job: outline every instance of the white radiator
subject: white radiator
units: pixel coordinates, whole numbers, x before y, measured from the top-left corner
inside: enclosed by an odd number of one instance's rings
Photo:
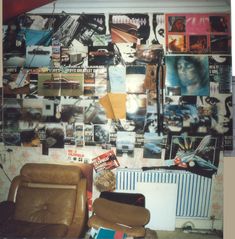
[[[128,169],[118,169],[116,173],[116,187],[117,191],[134,191],[136,187],[136,182],[165,183],[174,183],[178,184],[176,214],[177,217],[192,217],[209,218],[209,212],[211,196],[212,179],[201,176],[184,171],[171,170],[151,170],[147,171]]]

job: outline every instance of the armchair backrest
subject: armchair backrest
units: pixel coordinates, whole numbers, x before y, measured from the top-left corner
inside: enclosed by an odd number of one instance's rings
[[[83,176],[80,168],[76,166],[70,165],[42,164],[28,163],[23,166],[20,172],[20,175],[13,180],[9,193],[8,200],[14,201],[16,206],[15,209],[14,219],[28,222],[50,224],[63,224],[71,228],[71,232],[69,232],[71,236],[76,236],[80,227],[85,224],[86,210],[86,180]]]

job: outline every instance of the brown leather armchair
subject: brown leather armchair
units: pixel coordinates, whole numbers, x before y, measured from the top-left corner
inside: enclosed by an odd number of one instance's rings
[[[86,186],[87,182],[83,176],[80,168],[76,166],[70,165],[44,164],[28,163],[23,166],[20,172],[20,175],[15,177],[11,184],[8,197],[8,202],[4,207],[9,207],[12,211],[12,216],[8,215],[5,221],[0,222],[0,237],[24,237],[69,238],[79,238],[86,224],[87,214]]]
[[[149,210],[143,207],[113,201],[103,198],[96,198],[93,203],[93,215],[89,218],[88,222],[88,226],[97,229],[101,227],[113,229],[114,230],[123,232],[127,234],[127,236],[134,237],[144,237],[146,232],[145,225],[149,222],[150,218],[150,214]]]

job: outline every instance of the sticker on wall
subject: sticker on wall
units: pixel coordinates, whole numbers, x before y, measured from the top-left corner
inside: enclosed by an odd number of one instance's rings
[[[150,33],[149,16],[146,14],[111,14],[109,17],[109,26],[113,44],[114,43],[132,43],[145,44],[149,37]]]

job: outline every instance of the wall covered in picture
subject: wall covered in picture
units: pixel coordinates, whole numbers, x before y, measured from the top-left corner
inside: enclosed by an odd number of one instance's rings
[[[230,14],[220,13],[170,13],[90,14],[52,13],[44,13],[40,14],[26,13],[3,23],[3,82],[1,102],[2,106],[1,131],[1,142],[5,157],[0,158],[12,176],[18,171],[17,166],[33,157],[35,162],[52,159],[56,163],[62,161],[93,164],[94,194],[106,190],[115,190],[115,171],[121,168],[152,170],[171,170],[194,174],[217,181],[222,185],[223,150],[233,150],[231,50]],[[222,202],[217,203],[222,198],[219,186],[211,196],[212,204],[210,213],[215,214],[218,218],[222,218]],[[17,151],[23,160],[16,160],[12,157]],[[8,186],[0,177],[0,185]],[[5,152],[9,147],[13,152]]]

